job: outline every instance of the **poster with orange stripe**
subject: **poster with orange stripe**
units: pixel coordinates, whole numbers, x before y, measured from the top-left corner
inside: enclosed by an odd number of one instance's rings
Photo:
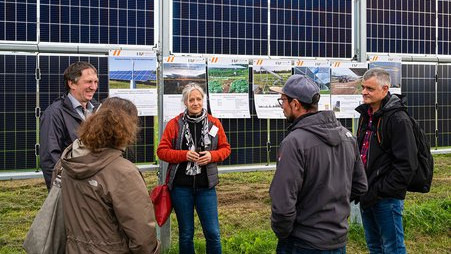
[[[361,104],[362,99],[361,92],[361,79],[368,68],[366,63],[354,62],[344,62],[336,61],[331,63],[331,104],[337,118],[358,118],[359,114],[355,110],[356,107]]]
[[[223,57],[210,57],[208,60],[208,66],[207,70],[208,78],[209,103],[212,115],[219,118],[250,118],[249,101],[249,61],[246,59],[238,59]]]
[[[206,95],[207,92],[206,79],[206,62],[205,58],[199,57],[171,56],[163,58],[163,77],[164,81],[163,88],[163,120],[167,122],[185,110],[185,106],[182,100],[182,92],[186,85],[192,83],[198,84],[203,89]],[[204,97],[203,107],[207,109],[207,96]]]
[[[385,70],[390,74],[391,84],[389,91],[392,93],[401,94],[401,87],[402,61],[401,57],[395,56],[371,56],[370,58],[369,69],[374,68],[381,68]]]
[[[285,119],[282,109],[277,100],[281,95],[270,90],[271,87],[283,87],[286,81],[292,74],[292,65],[291,60],[258,59],[253,60],[253,89],[255,107],[258,118],[269,119]]]
[[[119,50],[110,50],[108,59],[109,65],[109,97],[115,97],[113,96],[124,98],[133,102],[137,106],[139,116],[156,116],[158,113],[158,108],[157,99],[158,95],[157,90],[157,75],[156,77],[157,60],[155,52],[151,51]]]
[[[298,74],[303,75],[311,79],[317,84],[320,89],[320,100],[318,104],[318,110],[331,110],[330,93],[330,65],[329,61],[325,60],[304,60],[300,59],[295,61],[294,70],[294,74]]]

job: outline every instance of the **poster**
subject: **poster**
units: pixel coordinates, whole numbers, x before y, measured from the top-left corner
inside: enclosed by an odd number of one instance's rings
[[[158,96],[156,83],[157,79],[156,72],[157,63],[156,54],[152,51],[117,50],[110,50],[108,59],[109,63],[109,96],[112,97],[116,96],[127,99],[133,102],[137,108],[139,116],[156,116],[158,113]]]
[[[320,89],[320,100],[318,104],[318,110],[331,110],[330,93],[330,65],[329,61],[311,60],[296,60],[294,68],[294,74],[299,74],[307,76],[311,79],[317,84]]]
[[[163,77],[164,81],[163,98],[163,121],[168,121],[176,116],[185,110],[185,106],[182,100],[182,91],[186,85],[193,82],[198,84],[204,91],[207,94],[206,85],[206,66],[205,59],[200,57],[169,56],[164,58],[163,63]],[[207,109],[207,96],[205,96],[204,99],[203,107]]]
[[[212,57],[208,59],[208,80],[209,102],[212,115],[219,118],[250,118],[249,101],[249,68],[247,59],[238,59],[222,57]]]
[[[258,118],[275,119],[285,119],[282,109],[277,100],[281,95],[270,90],[270,87],[283,87],[286,81],[291,75],[292,69],[291,60],[258,59],[253,61],[253,88],[255,108]]]
[[[401,80],[402,68],[401,57],[385,56],[372,56],[374,57],[370,57],[369,69],[374,68],[382,68],[386,70],[386,71],[390,73],[391,82],[391,86],[389,90],[391,94],[392,93],[401,94]]]
[[[331,104],[332,108],[335,113],[337,118],[358,118],[359,114],[355,110],[356,107],[361,104],[362,100],[361,90],[361,80],[363,75],[367,70],[367,63],[347,62],[341,62],[337,61],[331,63],[331,75],[330,79],[331,83]]]

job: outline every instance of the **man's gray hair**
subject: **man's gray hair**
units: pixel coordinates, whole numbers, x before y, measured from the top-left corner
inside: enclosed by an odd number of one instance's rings
[[[201,86],[199,84],[192,82],[190,83],[188,83],[184,88],[182,92],[182,102],[184,103],[188,101],[188,97],[190,93],[194,90],[198,90],[201,94],[203,99],[205,97],[205,93]]]
[[[368,70],[367,70],[363,76],[363,80],[365,81],[373,77],[376,77],[377,82],[379,85],[380,86],[388,85],[389,88],[391,83],[390,73],[385,70],[381,68],[373,68]]]

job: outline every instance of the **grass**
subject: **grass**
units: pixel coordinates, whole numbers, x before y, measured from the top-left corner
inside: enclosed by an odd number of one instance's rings
[[[220,183],[217,188],[219,204],[219,216],[223,249],[223,253],[254,253],[258,254],[275,253],[277,240],[270,227],[270,202],[268,190],[274,171],[265,172],[233,173],[220,175]],[[434,155],[435,163],[434,179],[431,192],[426,194],[408,193],[405,203],[404,220],[407,251],[411,253],[451,253],[451,200],[450,196],[451,176],[451,154],[447,155]],[[27,180],[2,181],[0,185],[0,253],[24,253],[21,246],[26,233],[34,217],[47,194],[43,179],[31,179]],[[347,249],[347,253],[367,253],[362,227],[353,223],[349,229]],[[195,246],[197,253],[205,253],[205,241],[203,237],[199,221],[196,216]],[[177,221],[174,214],[171,217],[171,237],[172,245],[168,253],[178,253],[177,240]],[[145,177],[149,189],[155,185],[157,180],[155,172],[145,172]]]

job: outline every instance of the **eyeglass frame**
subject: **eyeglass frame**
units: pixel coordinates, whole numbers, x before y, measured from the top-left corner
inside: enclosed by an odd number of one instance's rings
[[[282,107],[283,103],[283,101],[287,100],[289,104],[292,100],[294,99],[288,96],[285,97],[287,98],[282,98],[282,97],[277,99],[278,102],[281,107]]]

